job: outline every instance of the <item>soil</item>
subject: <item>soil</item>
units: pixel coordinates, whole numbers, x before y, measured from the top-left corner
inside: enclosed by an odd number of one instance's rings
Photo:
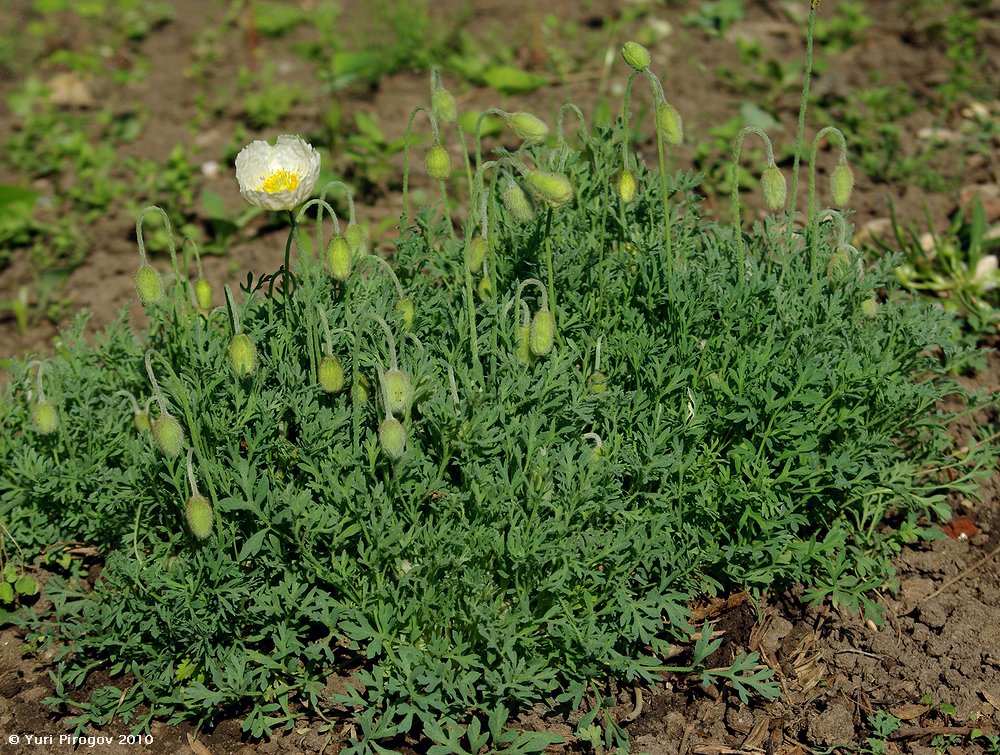
[[[650,689],[605,689],[621,703],[609,713],[628,730],[635,750],[658,755],[686,754],[847,752],[865,748],[876,712],[887,710],[904,723],[889,739],[889,753],[996,753],[969,736],[973,728],[1000,736],[1000,475],[983,489],[983,501],[953,501],[958,517],[940,540],[907,548],[896,562],[900,590],[879,595],[887,620],[881,628],[847,611],[805,607],[798,595],[770,595],[757,606],[745,595],[728,596],[696,607],[727,639],[715,666],[742,652],[756,651],[782,682],[778,701],[743,703],[724,689],[702,689],[695,679],[672,675]],[[128,731],[121,721],[89,736],[111,737],[107,742],[59,743],[71,711],[45,707],[52,657],[27,652],[21,631],[0,629],[0,753],[93,751],[105,753],[224,753],[337,752],[352,732],[347,717],[329,730],[306,718],[294,730],[257,742],[242,734],[236,715],[209,730],[153,724],[150,744],[118,739]],[[699,134],[733,116],[751,95],[724,86],[714,72],[717,65],[740,66],[733,35],[752,38],[781,60],[802,59],[801,35],[775,0],[746,0],[746,17],[718,39],[684,27],[680,19],[699,5],[692,0],[679,0],[655,7],[653,15],[672,24],[672,33],[650,47],[671,101],[684,116],[688,140],[673,160],[676,168],[689,166]],[[196,111],[195,92],[183,75],[196,34],[207,24],[221,24],[226,8],[198,0],[174,0],[175,19],[157,28],[129,53],[149,60],[149,75],[127,88],[94,81],[91,109],[143,111],[148,125],[129,151],[164,161],[175,143],[194,143],[203,160],[221,160],[235,126],[244,119],[237,100],[230,100],[214,124],[192,136],[187,126]],[[536,3],[529,0],[476,0],[470,28],[478,39],[501,38],[516,49],[518,66],[544,71],[546,48],[541,31],[549,14],[567,28],[571,22],[601,42],[594,64],[532,94],[504,99],[486,88],[454,88],[463,108],[503,107],[530,110],[551,120],[564,100],[586,105],[615,94],[599,66],[605,47],[614,51],[628,35],[613,24],[631,5],[623,0]],[[926,45],[904,0],[882,0],[860,44],[831,57],[814,87],[847,92],[871,83],[902,84],[921,102],[947,62],[947,49]],[[69,275],[64,293],[72,302],[68,310],[90,309],[92,332],[114,319],[122,306],[129,306],[134,323],[143,323],[131,286],[136,260],[132,218],[115,210],[91,228],[93,252]],[[952,191],[931,195],[910,186],[877,183],[858,172],[852,206],[858,228],[884,228],[891,197],[905,220],[921,220],[926,208],[937,229],[978,189],[985,198],[989,223],[1000,223],[997,151],[969,156]],[[376,114],[390,141],[401,136],[410,110],[427,98],[426,76],[403,72],[382,79],[376,87],[329,94],[324,90],[296,108],[274,133],[310,133],[336,97],[345,116],[359,110]],[[236,239],[227,258],[205,257],[206,276],[219,288],[245,271],[277,268],[284,237],[258,222]],[[22,334],[7,313],[0,314],[0,357],[50,352],[60,322],[38,321]],[[402,206],[398,184],[370,187],[358,217],[373,228],[389,227]],[[210,79],[219,87],[236,80],[237,69],[253,60],[246,35],[230,30]],[[988,71],[1000,79],[998,9],[988,3],[972,4],[982,21]],[[521,725],[566,735],[568,751],[590,748],[573,738],[574,722],[539,708],[522,714]],[[277,71],[290,80],[315,74],[285,44],[266,50]],[[0,272],[0,303],[33,279],[25,255],[15,255],[13,265]],[[242,201],[227,167],[204,181],[234,209]],[[793,92],[773,105],[785,134],[794,133],[799,97]],[[908,142],[915,142],[935,116],[920,110],[897,123]],[[1000,360],[994,354],[974,384],[994,392],[1000,385]],[[366,3],[344,0],[343,25],[348,28],[365,14]],[[11,0],[4,17],[24,22],[30,2]],[[0,142],[19,127],[16,116],[0,111]],[[88,42],[68,30],[52,44],[72,49]],[[944,117],[956,131],[968,117],[966,103]],[[446,17],[465,3],[439,0],[431,12]],[[0,159],[0,185],[18,178]],[[0,96],[5,96],[21,82],[0,79]],[[403,742],[404,751],[424,752],[427,743]],[[824,0],[822,14],[837,14],[838,2]],[[979,103],[997,120],[1000,102]],[[29,745],[27,735],[55,737],[51,742]],[[51,193],[52,186],[40,178],[35,187]],[[379,240],[391,248],[391,227]],[[646,145],[650,165],[656,152]]]

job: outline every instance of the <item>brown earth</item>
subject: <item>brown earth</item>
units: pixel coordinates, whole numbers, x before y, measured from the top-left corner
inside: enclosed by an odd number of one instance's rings
[[[745,595],[698,606],[728,638],[716,666],[739,653],[757,650],[782,683],[780,700],[744,705],[724,689],[702,689],[694,679],[668,675],[652,689],[601,690],[616,694],[620,704],[610,714],[629,731],[635,750],[656,754],[792,753],[862,751],[872,733],[869,717],[882,710],[891,712],[904,723],[891,737],[888,752],[917,754],[998,752],[968,738],[973,727],[1000,736],[1000,476],[983,490],[983,502],[953,501],[962,518],[944,539],[906,549],[897,563],[900,590],[879,595],[887,620],[881,629],[855,615],[827,608],[806,609],[796,595],[772,595],[755,607]],[[127,730],[118,722],[92,736],[112,736],[112,744],[59,745],[70,711],[49,709],[40,702],[50,693],[49,658],[25,652],[22,634],[11,628],[0,630],[0,753],[91,751],[109,753],[337,752],[352,732],[341,710],[333,727],[307,718],[294,730],[257,743],[241,734],[237,717],[196,734],[191,726],[153,725],[151,745],[118,740]],[[780,59],[801,59],[801,35],[775,1],[754,0],[726,38],[709,38],[679,21],[697,2],[672,2],[652,13],[671,24],[673,32],[651,47],[672,103],[684,114],[688,141],[674,160],[674,168],[688,167],[699,135],[731,116],[750,95],[722,86],[714,71],[719,64],[740,65],[732,40],[736,33],[756,40]],[[604,50],[615,51],[628,34],[613,23],[631,4],[619,0],[588,3],[483,0],[475,3],[471,26],[480,39],[500,38],[514,44],[520,66],[544,70],[546,47],[540,31],[546,14],[588,30],[595,55],[564,81],[525,96],[506,99],[487,89],[453,87],[464,109],[494,106],[531,110],[551,120],[566,99],[585,105],[616,94],[611,81],[625,78],[617,59],[610,80],[601,65]],[[133,53],[151,61],[149,76],[126,89],[93,82],[94,109],[138,108],[148,114],[148,125],[130,151],[163,160],[176,143],[196,144],[200,160],[219,160],[243,114],[233,100],[214,124],[192,136],[187,125],[195,112],[194,91],[183,75],[196,33],[226,14],[218,4],[175,0],[175,19],[152,32]],[[873,81],[903,84],[919,99],[946,65],[947,50],[924,45],[906,2],[886,0],[868,8],[876,23],[855,47],[834,56],[814,86],[849,91]],[[120,210],[92,226],[94,252],[69,276],[65,291],[75,307],[91,309],[95,329],[109,322],[133,297],[131,279],[136,263],[132,218]],[[885,217],[890,196],[907,219],[920,219],[924,200],[938,229],[977,185],[995,192],[999,166],[995,149],[960,166],[955,191],[927,196],[912,186],[879,184],[860,174],[852,203],[859,228]],[[335,94],[319,90],[273,132],[308,133],[336,97],[346,115],[357,109],[376,113],[390,140],[401,136],[410,110],[427,99],[426,76],[402,72],[383,79],[377,87]],[[206,258],[206,274],[215,284],[240,278],[241,271],[277,268],[283,237],[257,224],[237,239],[228,258]],[[5,312],[0,318],[0,356],[49,351],[58,325],[43,319],[22,335]],[[371,188],[358,216],[374,228],[390,225],[402,206],[397,183]],[[251,57],[246,35],[231,27],[210,80],[223,87]],[[521,724],[566,735],[568,751],[591,749],[573,738],[573,721],[542,710],[524,712]],[[957,130],[968,116],[958,106],[953,113],[916,112],[900,123],[910,143],[935,119]],[[314,74],[287,46],[270,43],[266,55],[289,80]],[[982,17],[991,73],[999,72],[996,5],[971,4]],[[13,266],[0,272],[0,302],[32,280],[27,262],[16,254]],[[217,177],[203,179],[234,209],[241,205],[231,171],[225,165]],[[786,136],[793,133],[799,96],[793,92],[774,103]],[[976,384],[994,392],[1000,385],[1000,361],[992,354],[987,370],[976,377]],[[345,29],[364,15],[364,3],[343,2]],[[0,112],[0,142],[20,126],[14,115]],[[4,20],[24,21],[30,3],[13,0]],[[87,42],[67,29],[55,44],[73,47]],[[445,17],[463,3],[441,0],[432,11]],[[27,745],[28,735],[54,735],[52,744]],[[0,184],[18,180],[0,159]],[[1000,198],[988,206],[991,222],[1000,221]],[[404,751],[425,752],[426,743],[404,742]],[[823,0],[823,15],[836,14],[838,2]],[[7,95],[19,82],[0,80],[0,95]],[[996,101],[984,103],[994,121],[1000,112]],[[132,303],[132,320],[141,324],[141,311]],[[382,242],[391,246],[391,230],[386,230]],[[52,191],[43,178],[35,188]]]

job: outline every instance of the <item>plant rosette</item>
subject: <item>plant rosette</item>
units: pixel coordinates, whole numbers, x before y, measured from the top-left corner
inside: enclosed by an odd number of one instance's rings
[[[273,211],[290,210],[299,205],[311,195],[318,179],[320,167],[320,155],[313,147],[298,136],[280,135],[273,146],[262,140],[255,140],[241,150],[235,161],[236,175],[241,194],[245,200],[254,205]]]

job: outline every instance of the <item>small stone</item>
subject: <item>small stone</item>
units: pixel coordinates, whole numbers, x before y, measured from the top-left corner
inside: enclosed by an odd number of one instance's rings
[[[855,731],[853,717],[849,707],[842,701],[834,701],[828,709],[810,721],[807,728],[810,743],[828,747],[850,745],[854,745]]]

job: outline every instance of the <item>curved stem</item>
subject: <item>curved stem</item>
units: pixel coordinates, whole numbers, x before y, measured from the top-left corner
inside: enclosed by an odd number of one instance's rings
[[[482,166],[481,147],[481,126],[486,117],[490,115],[498,115],[506,119],[510,119],[510,114],[498,108],[488,108],[480,113],[476,121],[474,131],[474,138],[476,149],[476,156],[475,160],[477,168],[477,173]]]
[[[170,415],[164,398],[152,369],[151,361],[153,353],[152,350],[147,350],[144,360],[145,368],[151,384],[154,396],[159,406],[161,415]]]
[[[404,164],[402,193],[403,197],[403,207],[400,230],[401,234],[408,225],[409,219],[408,188],[410,139],[415,118],[418,113],[424,112],[430,121],[433,139],[434,143],[439,143],[439,131],[436,119],[430,109],[424,106],[417,106],[411,112],[404,138]]]
[[[373,254],[367,254],[362,256],[357,265],[357,269],[360,269],[361,265],[370,260],[381,265],[380,269],[384,269],[391,278],[399,299],[405,298],[405,293],[396,275],[388,261],[381,257]]]
[[[732,155],[731,195],[734,231],[736,238],[737,250],[738,278],[742,279],[744,272],[744,254],[739,195],[739,184],[740,154],[743,141],[748,134],[755,134],[761,138],[765,146],[768,166],[775,165],[772,145],[768,136],[762,129],[754,126],[747,126],[740,131],[735,140]]]
[[[159,213],[163,221],[167,235],[169,253],[171,258],[172,268],[176,279],[180,279],[180,273],[177,261],[176,248],[172,233],[171,226],[169,218],[164,210],[157,206],[151,205],[142,210],[136,220],[136,231],[137,241],[141,263],[146,263],[146,257],[144,240],[142,228],[146,215],[151,212],[155,212]]]
[[[839,143],[841,159],[845,159],[846,149],[846,140],[842,132],[834,126],[826,126],[817,133],[813,141],[808,172],[808,202],[807,221],[810,231],[809,247],[810,251],[810,264],[814,269],[816,253],[815,235],[818,231],[819,220],[816,211],[815,189],[816,167],[819,145],[822,138],[828,134],[834,136]]]
[[[390,361],[390,370],[398,370],[398,365],[395,339],[391,330],[386,322],[382,317],[373,314],[369,314],[368,319],[378,324],[381,328],[386,338],[386,342],[389,349]]]

